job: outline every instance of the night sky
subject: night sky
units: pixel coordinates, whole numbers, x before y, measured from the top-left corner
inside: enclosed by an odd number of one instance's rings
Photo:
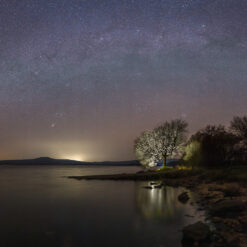
[[[188,121],[191,133],[208,124],[228,124],[233,116],[247,114],[247,0],[241,0],[17,0],[0,0],[0,159],[30,158],[42,156],[88,160],[123,160],[134,159],[133,150],[133,141],[144,129],[150,129],[167,120],[182,118]]]

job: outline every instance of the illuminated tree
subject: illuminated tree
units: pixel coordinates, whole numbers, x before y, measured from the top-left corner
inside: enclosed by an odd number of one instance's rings
[[[167,158],[177,156],[182,154],[183,147],[186,140],[185,135],[187,131],[187,126],[188,126],[187,122],[183,121],[184,120],[176,119],[178,120],[173,120],[170,122],[166,122],[153,130],[154,131],[155,141],[156,146],[154,147],[158,150],[159,158],[163,160],[163,167],[165,167]]]
[[[135,153],[137,158],[141,163],[142,165],[151,167],[156,165],[156,163],[158,160],[157,150],[155,148],[155,142],[154,135],[153,131],[144,131],[135,141],[134,150],[135,148]]]
[[[166,165],[166,161],[168,157],[172,157],[180,155],[185,143],[185,135],[187,128],[188,124],[183,120],[177,119],[170,122],[166,122],[151,131],[146,131],[141,134],[135,141],[135,152],[138,159],[143,165],[148,166],[152,166],[156,165],[157,161],[163,160],[163,167],[167,166]]]

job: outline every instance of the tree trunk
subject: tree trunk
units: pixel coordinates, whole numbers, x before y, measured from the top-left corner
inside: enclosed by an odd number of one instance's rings
[[[167,158],[165,154],[163,157],[163,168],[167,167],[166,166],[166,160]]]

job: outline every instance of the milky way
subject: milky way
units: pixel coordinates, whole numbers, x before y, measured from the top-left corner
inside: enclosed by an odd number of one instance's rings
[[[0,0],[0,152],[0,159],[22,158],[42,156],[49,156],[59,158],[76,158],[86,160],[124,160],[133,158],[133,141],[143,130],[152,128],[164,121],[176,118],[184,118],[190,123],[190,133],[208,124],[228,124],[234,115],[247,115],[247,0],[107,0]]]

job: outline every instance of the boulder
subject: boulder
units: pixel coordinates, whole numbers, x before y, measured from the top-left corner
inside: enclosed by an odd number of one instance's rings
[[[188,193],[187,192],[183,192],[178,196],[178,200],[183,203],[186,203],[189,199]]]
[[[246,203],[240,200],[225,200],[214,204],[210,207],[210,214],[214,216],[227,217],[233,217],[239,214],[239,212],[243,211],[245,209],[246,205]]]
[[[192,244],[194,245],[196,243],[209,242],[211,233],[210,234],[210,230],[209,226],[204,223],[200,221],[190,225],[184,227],[183,232],[183,238],[182,242],[185,244]]]

